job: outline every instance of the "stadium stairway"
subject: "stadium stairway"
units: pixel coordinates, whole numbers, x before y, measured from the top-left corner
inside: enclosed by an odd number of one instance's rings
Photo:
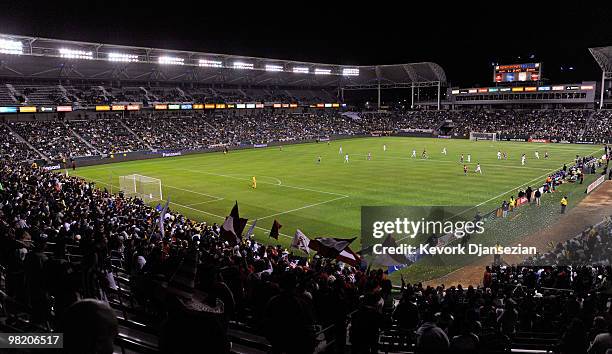
[[[121,125],[131,134],[140,142],[150,150],[154,150],[154,148],[149,144],[138,136],[134,131],[127,126],[123,120],[118,120]]]
[[[13,135],[18,141],[24,144],[30,149],[40,156],[43,159],[49,161],[49,158],[42,153],[31,144],[25,139],[11,128],[9,124],[2,123]]]
[[[69,132],[75,137],[82,142],[91,149],[97,153],[97,154],[102,155],[102,153],[97,149],[88,141],[79,134],[74,130],[67,124],[66,123],[66,127]]]

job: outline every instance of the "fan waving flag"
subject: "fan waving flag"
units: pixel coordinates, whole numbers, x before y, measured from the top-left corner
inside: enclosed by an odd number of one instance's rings
[[[279,231],[282,226],[279,222],[275,219],[273,223],[272,227],[270,231],[269,237],[273,238],[277,240],[278,240],[279,232]]]
[[[294,248],[301,250],[306,253],[310,255],[310,250],[309,246],[310,240],[300,229],[297,229],[291,244],[291,247]]]
[[[159,223],[160,233],[162,240],[165,236],[165,228],[164,221],[165,223],[165,218],[168,208],[170,201],[170,199],[168,199],[164,207],[161,209],[160,214]]]
[[[356,238],[349,239],[331,238],[318,237],[309,242],[309,248],[314,250],[318,252],[321,256],[334,259],[353,242]]]
[[[251,238],[252,235],[253,237],[255,226],[256,228],[257,219],[256,219],[247,231],[245,235],[245,239],[247,239],[247,240]]]
[[[221,238],[228,242],[231,245],[235,245],[239,243],[239,239],[234,229],[234,220],[232,216],[227,216],[221,228],[220,234]]]
[[[233,228],[236,235],[239,239],[241,239],[243,231],[247,223],[248,219],[242,218],[240,218],[239,213],[237,201],[236,200],[235,204],[230,213],[230,215],[233,219]]]
[[[344,250],[340,252],[336,259],[343,262],[348,264],[354,267],[356,267],[359,265],[361,261],[360,257],[347,246]]]
[[[388,267],[400,265],[405,265],[411,262],[404,255],[400,254],[380,254],[374,259],[373,263],[379,265],[388,266]],[[392,249],[390,248],[396,249],[398,246],[396,242],[393,237],[389,234],[382,244],[383,247],[387,249]]]

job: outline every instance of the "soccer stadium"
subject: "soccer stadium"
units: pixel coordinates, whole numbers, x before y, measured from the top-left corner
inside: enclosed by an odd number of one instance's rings
[[[84,31],[74,32],[70,24],[41,20],[39,26],[20,28],[27,21],[0,22],[0,353],[142,354],[481,353],[612,353],[612,40],[607,9],[601,9],[590,27],[596,40],[552,35],[549,43],[518,43],[522,54],[511,55],[476,34],[457,39],[465,49],[451,54],[435,31],[402,49],[388,45],[363,56],[327,41],[254,41],[270,48],[231,45],[231,30],[216,32],[214,41],[181,41],[180,30],[196,32],[203,24],[169,22],[156,29],[164,41],[147,41],[156,27],[116,29],[126,24],[102,16],[76,22]],[[449,22],[440,31],[459,33]],[[41,19],[58,12],[40,10]],[[244,24],[245,31],[260,31]]]

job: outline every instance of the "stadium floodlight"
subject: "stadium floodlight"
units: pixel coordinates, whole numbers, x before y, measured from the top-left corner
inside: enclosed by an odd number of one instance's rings
[[[331,69],[327,69],[315,68],[315,72],[314,70],[315,75],[330,75],[331,73]]]
[[[19,55],[23,54],[23,45],[21,41],[16,41],[5,39],[0,39],[0,53],[5,54],[10,54]]]
[[[309,72],[309,68],[307,67],[294,67],[293,70],[294,73],[303,73],[308,74]]]
[[[250,70],[254,69],[254,65],[252,63],[240,62],[239,61],[233,63],[233,68],[236,69],[246,69]]]
[[[158,63],[161,64],[180,65],[184,65],[184,60],[183,58],[167,56],[162,56],[158,58]]]
[[[355,68],[344,68],[342,71],[342,75],[345,76],[359,76],[359,69]]]
[[[265,67],[265,71],[276,72],[282,72],[283,70],[283,66],[279,65],[270,64],[266,64]]]
[[[90,60],[94,59],[93,56],[93,52],[91,51],[76,50],[74,49],[61,48],[59,49],[60,57],[64,58],[73,59],[85,59]]]
[[[109,61],[118,62],[139,62],[138,55],[134,54],[114,53],[108,53],[107,57]]]
[[[222,61],[217,60],[201,59],[199,61],[199,66],[205,67],[209,67],[222,68],[223,66],[223,65]]]

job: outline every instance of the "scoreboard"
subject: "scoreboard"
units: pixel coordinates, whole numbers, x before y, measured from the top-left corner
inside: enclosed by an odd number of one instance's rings
[[[539,81],[541,77],[541,63],[526,63],[522,64],[500,65],[494,66],[494,82],[500,83],[503,82],[516,82]]]

